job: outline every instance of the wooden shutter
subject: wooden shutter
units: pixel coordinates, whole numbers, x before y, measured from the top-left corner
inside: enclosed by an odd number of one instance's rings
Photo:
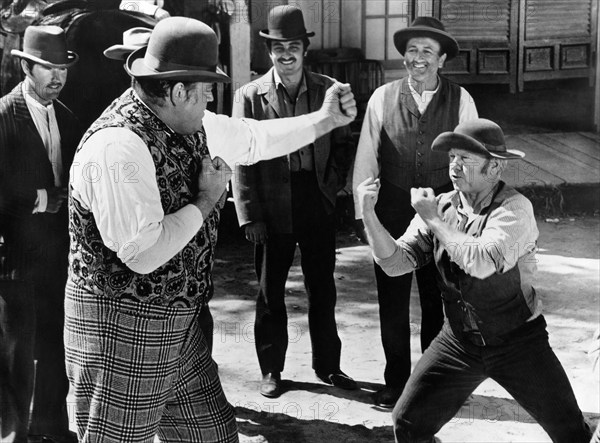
[[[510,0],[489,0],[475,1],[453,0],[446,0],[441,3],[441,19],[445,26],[447,31],[459,40],[509,41],[510,36],[510,12],[511,4]]]
[[[589,37],[591,33],[591,0],[528,0],[525,12],[526,15],[525,40],[551,39],[556,39],[574,37]]]

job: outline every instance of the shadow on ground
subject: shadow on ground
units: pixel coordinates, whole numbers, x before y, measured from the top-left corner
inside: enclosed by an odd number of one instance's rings
[[[272,413],[254,410],[243,407],[235,407],[236,417],[240,432],[240,442],[310,443],[325,442],[330,443],[331,436],[335,436],[335,441],[339,443],[362,443],[366,442],[377,443],[391,443],[393,439],[391,426],[377,427],[370,429],[362,425],[347,425],[336,422],[335,419],[327,420],[314,419],[310,420],[310,426],[305,426],[308,421],[293,417],[293,411],[286,413]]]

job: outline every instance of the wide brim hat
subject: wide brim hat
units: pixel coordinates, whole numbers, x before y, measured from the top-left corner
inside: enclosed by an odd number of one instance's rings
[[[302,40],[302,39],[314,36],[315,32],[307,32],[304,22],[302,11],[298,7],[291,5],[280,5],[271,9],[268,16],[268,29],[259,31],[259,35],[269,40],[282,41]]]
[[[409,27],[399,30],[394,35],[394,44],[396,48],[401,55],[405,54],[408,41],[412,38],[421,37],[426,37],[434,39],[440,44],[442,52],[447,54],[447,61],[457,56],[459,52],[459,46],[457,40],[452,35],[445,31],[445,28],[442,22],[432,17],[417,17]]]
[[[170,17],[159,21],[151,34],[147,47],[140,48],[131,53],[127,59],[125,66],[127,72],[133,77],[139,79],[174,80],[193,82],[220,82],[227,83],[232,80],[218,67],[218,43],[216,34],[209,26],[197,20],[184,17]]]
[[[142,27],[135,27],[130,29],[129,29],[123,33],[123,44],[116,44],[104,50],[103,53],[107,58],[115,60],[120,60],[124,61],[132,52],[142,47],[147,46],[152,30],[153,29]]]
[[[23,50],[19,50],[15,49],[11,50],[11,54],[51,68],[68,68],[77,62],[78,56],[75,52],[67,50],[65,33],[63,29],[57,26],[30,26],[26,28],[23,40]]]
[[[461,123],[452,131],[442,133],[436,137],[432,144],[431,150],[441,152],[447,152],[453,149],[459,149],[464,150],[478,154],[488,158],[511,159],[521,159],[526,155],[522,152],[514,149],[507,149],[504,134],[501,128],[495,123],[489,120],[480,118],[480,119],[471,120]]]

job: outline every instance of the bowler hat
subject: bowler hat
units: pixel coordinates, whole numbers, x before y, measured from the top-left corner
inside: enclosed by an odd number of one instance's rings
[[[11,54],[15,56],[27,59],[45,66],[56,68],[67,68],[73,65],[78,59],[78,55],[72,51],[68,51],[66,45],[66,37],[63,29],[57,26],[30,26],[25,29],[23,44],[23,51],[15,49],[11,50]]]
[[[404,55],[406,51],[407,42],[412,38],[421,37],[428,37],[434,39],[440,44],[442,52],[447,54],[447,61],[458,55],[459,49],[458,42],[450,34],[445,31],[445,28],[441,21],[432,17],[417,17],[408,28],[401,29],[394,34],[394,44],[400,54]]]
[[[284,41],[299,40],[305,38],[314,36],[315,32],[307,32],[304,22],[302,11],[297,7],[290,5],[281,5],[273,8],[269,11],[268,20],[268,29],[259,31],[259,35],[269,40]]]
[[[230,78],[217,67],[218,61],[218,43],[216,34],[209,26],[197,20],[184,17],[169,17],[158,22],[151,34],[147,47],[143,47],[132,52],[127,59],[125,67],[128,73],[135,78],[140,79],[173,80],[196,82],[231,82]]]
[[[476,153],[485,157],[492,157],[502,159],[517,159],[522,158],[526,155],[520,151],[506,148],[505,138],[502,129],[495,123],[489,120],[480,118],[463,122],[456,127],[453,132],[444,132],[437,136],[432,145],[431,150],[436,151],[447,152],[451,149],[460,149]]]
[[[152,30],[144,27],[135,27],[125,31],[123,34],[123,44],[116,44],[106,49],[103,53],[107,58],[115,60],[125,60],[130,53],[142,47],[147,46]]]

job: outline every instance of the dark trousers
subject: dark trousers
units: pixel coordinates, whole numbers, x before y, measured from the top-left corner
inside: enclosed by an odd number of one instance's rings
[[[390,278],[377,264],[374,264],[378,295],[381,333],[383,347],[386,360],[384,375],[385,385],[401,391],[410,375],[411,369],[410,324],[410,296],[412,280],[412,273]],[[415,272],[419,291],[421,310],[421,328],[420,339],[422,352],[426,349],[439,332],[442,326],[444,317],[441,295],[437,283],[438,270],[432,262]],[[383,225],[395,239],[400,237],[406,230],[415,214],[410,202],[410,194],[382,180],[382,185],[376,208],[377,214]],[[437,194],[449,191],[449,187],[434,190]]]
[[[417,364],[405,388],[392,413],[396,442],[434,442],[433,437],[445,423],[452,419],[476,387],[488,377],[499,383],[544,429],[555,443],[589,443],[591,432],[582,415],[565,372],[549,344],[544,317],[540,317],[516,330],[503,345],[481,347],[456,339],[447,322]],[[494,417],[503,412],[515,416],[519,411],[499,411],[493,410]]]
[[[283,371],[288,342],[287,317],[285,302],[285,285],[295,252],[296,244],[300,247],[302,269],[305,287],[308,297],[308,319],[313,358],[312,365],[315,371],[328,373],[337,372],[339,368],[341,348],[341,342],[338,336],[335,318],[336,290],[334,281],[335,253],[335,231],[334,216],[326,212],[321,200],[321,195],[314,173],[292,173],[292,209],[293,233],[287,234],[269,232],[266,244],[255,246],[255,264],[259,287],[256,307],[255,336],[256,349],[262,373]]]
[[[19,286],[18,293],[7,291],[0,302],[0,370],[1,432],[3,437],[14,431],[16,436],[14,441],[25,441],[27,434],[65,435],[69,429],[66,401],[69,385],[66,375],[63,337],[64,317],[64,294],[67,271],[67,248],[48,245],[37,251],[35,260],[30,260],[24,278],[27,283]],[[33,393],[33,406],[30,417],[29,409]]]
[[[214,325],[214,321],[208,303],[203,305],[198,315],[198,321],[199,327],[201,334],[205,339],[210,353],[212,356],[213,343]]]

